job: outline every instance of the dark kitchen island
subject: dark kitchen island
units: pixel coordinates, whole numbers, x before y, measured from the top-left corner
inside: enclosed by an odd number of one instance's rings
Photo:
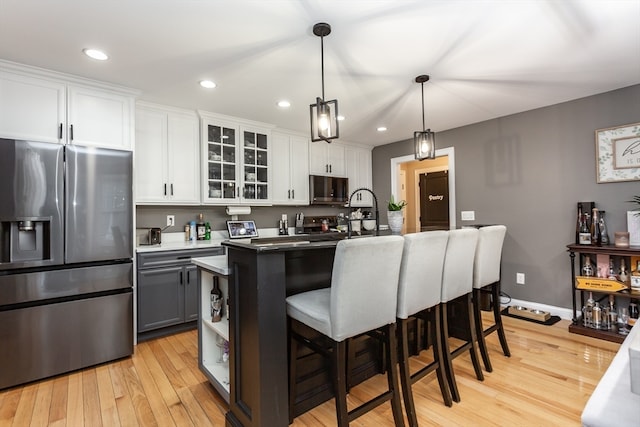
[[[288,425],[288,371],[286,297],[293,294],[330,286],[336,244],[346,235],[335,233],[318,235],[305,235],[222,242],[228,253],[230,310],[230,409],[226,416],[226,425],[231,426],[275,427]],[[325,361],[302,347],[296,359],[299,382],[294,413],[300,414],[329,399],[333,396]],[[364,337],[353,345],[351,379],[354,385],[382,370],[373,341]],[[304,335],[311,331],[300,330]]]

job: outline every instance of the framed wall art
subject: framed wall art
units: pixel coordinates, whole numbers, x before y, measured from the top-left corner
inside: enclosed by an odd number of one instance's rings
[[[603,129],[595,130],[597,183],[604,183],[640,180],[640,123],[631,124]]]

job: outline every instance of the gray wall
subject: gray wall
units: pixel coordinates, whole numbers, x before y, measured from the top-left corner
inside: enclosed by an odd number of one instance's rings
[[[565,246],[574,240],[577,201],[594,201],[599,209],[605,210],[609,235],[613,240],[613,231],[626,231],[626,211],[636,207],[627,202],[633,195],[640,195],[640,181],[596,184],[595,138],[594,130],[640,122],[640,84],[631,87],[437,133],[436,142],[438,147],[455,147],[456,204],[458,225],[504,223],[508,229],[503,252],[502,289],[513,298],[571,308],[571,279],[569,258]],[[413,153],[412,140],[407,140],[373,148],[373,187],[380,200],[388,200],[390,195],[390,159]],[[461,210],[474,210],[477,221],[460,222]],[[526,285],[515,285],[516,272],[526,273]]]

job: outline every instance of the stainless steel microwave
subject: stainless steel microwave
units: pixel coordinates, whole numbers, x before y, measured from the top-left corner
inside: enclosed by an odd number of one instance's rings
[[[310,175],[309,178],[310,188],[309,192],[311,205],[328,205],[347,204],[349,196],[348,189],[348,178],[340,177],[323,176],[315,175]]]

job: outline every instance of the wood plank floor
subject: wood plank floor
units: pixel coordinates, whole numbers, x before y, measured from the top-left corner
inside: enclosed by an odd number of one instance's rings
[[[199,371],[197,364],[197,332],[191,331],[142,343],[135,348],[135,354],[129,358],[0,392],[0,426],[223,426],[227,406]],[[485,374],[485,382],[476,381],[468,354],[456,359],[454,364],[462,401],[449,409],[442,403],[434,373],[414,386],[414,390],[420,425],[465,426],[537,426],[541,425],[579,426],[581,411],[600,378],[609,365],[620,345],[567,333],[568,320],[552,326],[545,326],[505,317],[504,321],[512,358],[501,355],[496,333],[487,339],[495,372]],[[296,419],[292,426],[335,426],[334,404],[331,400]],[[353,426],[392,426],[393,422],[389,405],[385,404],[356,421]],[[354,406],[384,385],[384,376],[378,376],[352,390],[348,401]],[[426,355],[414,365],[430,361]]]

